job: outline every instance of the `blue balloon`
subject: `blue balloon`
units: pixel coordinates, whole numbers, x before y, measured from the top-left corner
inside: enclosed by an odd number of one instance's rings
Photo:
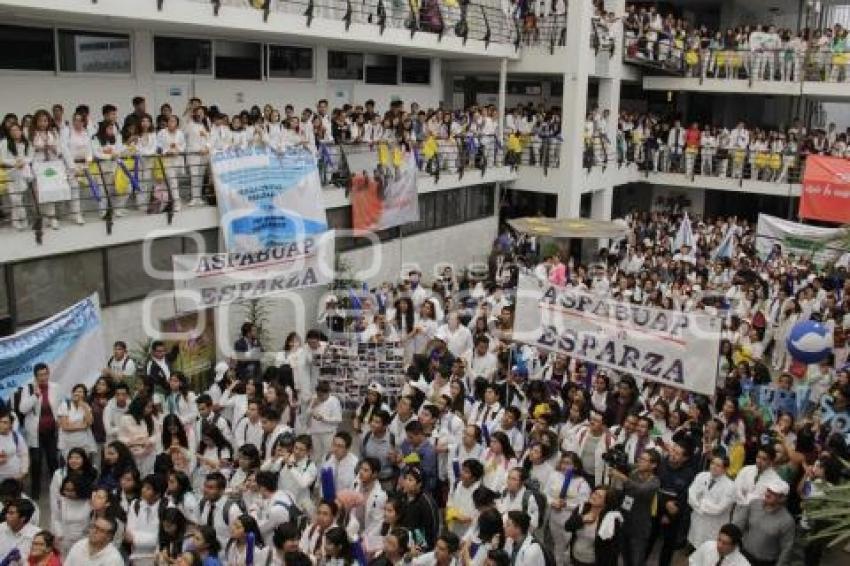
[[[828,357],[832,349],[832,341],[828,329],[823,325],[815,321],[807,320],[796,323],[792,328],[786,341],[787,348],[793,359],[806,364],[816,364]]]

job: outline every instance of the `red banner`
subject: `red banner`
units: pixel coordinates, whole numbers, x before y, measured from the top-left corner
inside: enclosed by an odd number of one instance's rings
[[[809,156],[806,160],[802,192],[800,202],[799,215],[800,219],[812,219],[843,223],[850,223],[850,160],[840,158],[824,156]]]

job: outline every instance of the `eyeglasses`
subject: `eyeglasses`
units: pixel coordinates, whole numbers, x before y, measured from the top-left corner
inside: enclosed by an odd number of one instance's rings
[[[100,532],[109,535],[113,534],[112,533],[112,529],[110,528],[105,528],[101,527],[94,523],[92,523],[89,527],[91,530]]]

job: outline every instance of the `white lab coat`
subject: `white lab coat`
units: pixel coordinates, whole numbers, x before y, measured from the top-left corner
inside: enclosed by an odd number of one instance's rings
[[[735,484],[728,476],[723,475],[715,479],[714,484],[709,488],[712,478],[710,472],[706,471],[697,475],[688,490],[688,503],[692,510],[690,529],[688,535],[688,540],[695,548],[699,548],[704,541],[715,541],[721,527],[729,521],[731,510],[735,500]]]

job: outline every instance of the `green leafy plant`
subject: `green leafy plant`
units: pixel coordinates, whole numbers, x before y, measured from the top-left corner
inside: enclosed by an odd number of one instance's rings
[[[240,304],[243,308],[245,322],[250,322],[256,326],[260,343],[265,347],[269,347],[272,339],[269,328],[269,323],[271,312],[268,304],[261,299],[251,299]]]
[[[822,540],[827,540],[830,547],[835,546],[850,539],[850,482],[844,482],[837,485],[828,485],[823,488],[823,494],[806,499],[803,504],[805,516],[813,527],[807,538],[811,541]],[[842,461],[846,469],[850,463]]]

